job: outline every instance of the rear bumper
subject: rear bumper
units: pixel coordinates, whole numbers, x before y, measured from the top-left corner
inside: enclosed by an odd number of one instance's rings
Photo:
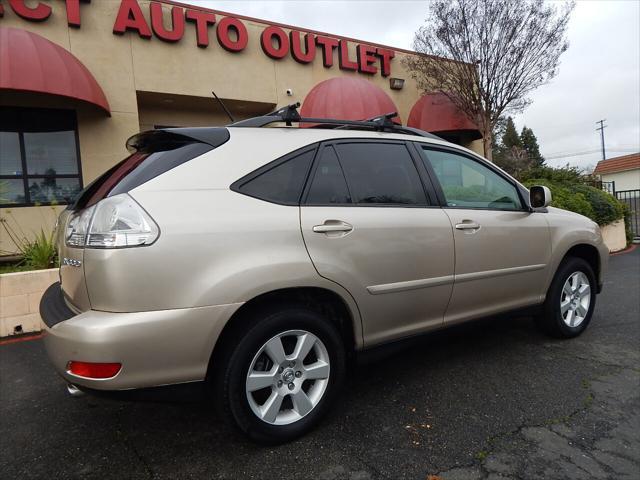
[[[205,378],[212,350],[225,323],[242,304],[234,304],[183,309],[126,313],[115,313],[91,310],[75,315],[65,304],[59,284],[54,284],[42,298],[40,309],[46,328],[44,340],[49,358],[58,372],[67,382],[83,387],[96,390],[122,390],[197,381]],[[115,377],[105,379],[92,379],[73,375],[66,370],[70,360],[102,363],[117,362],[123,365]]]
[[[60,283],[56,282],[49,287],[44,293],[41,300],[39,308],[41,317],[46,326],[50,328],[61,322],[69,319],[76,315],[76,313],[70,309],[64,299],[64,295],[62,291]]]

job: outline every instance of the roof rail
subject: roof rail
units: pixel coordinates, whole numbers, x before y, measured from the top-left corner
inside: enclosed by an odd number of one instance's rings
[[[288,126],[292,126],[293,123],[311,123],[321,125],[331,126],[342,129],[355,129],[407,134],[443,140],[440,137],[418,129],[396,124],[391,120],[397,116],[397,111],[363,120],[347,120],[320,118],[301,117],[297,110],[300,105],[299,101],[269,113],[263,116],[255,117],[232,123],[227,125],[227,127],[256,127],[260,128],[275,123],[284,123]]]

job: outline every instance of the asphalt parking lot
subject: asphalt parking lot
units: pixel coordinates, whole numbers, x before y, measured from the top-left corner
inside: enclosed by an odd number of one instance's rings
[[[631,252],[611,257],[609,276],[590,327],[580,338],[568,341],[550,340],[538,332],[529,318],[495,319],[432,335],[418,345],[384,360],[360,366],[340,402],[319,429],[296,442],[275,448],[257,447],[223,425],[206,403],[124,402],[88,397],[71,398],[46,359],[41,339],[0,345],[0,477],[9,479],[28,478],[191,478],[240,479],[244,478],[395,479],[503,479],[640,479],[640,248]]]

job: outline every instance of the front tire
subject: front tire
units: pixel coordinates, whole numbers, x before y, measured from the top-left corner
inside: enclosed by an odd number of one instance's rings
[[[252,440],[264,444],[277,444],[290,441],[306,433],[314,427],[327,411],[343,383],[345,375],[345,349],[338,331],[328,320],[318,313],[303,307],[287,307],[265,312],[254,313],[247,323],[251,326],[238,338],[238,344],[231,348],[224,365],[218,394],[222,394],[222,414],[229,419]]]
[[[569,256],[559,267],[548,291],[544,306],[543,314],[537,318],[537,323],[545,333],[557,338],[572,338],[581,334],[587,327],[592,317],[596,302],[596,281],[594,272],[590,265],[583,259]]]

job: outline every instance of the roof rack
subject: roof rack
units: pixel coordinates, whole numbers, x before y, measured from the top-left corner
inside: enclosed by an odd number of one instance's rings
[[[255,127],[260,128],[275,123],[284,123],[288,126],[292,126],[293,123],[309,123],[321,125],[331,126],[342,129],[371,130],[375,131],[408,134],[442,140],[440,137],[418,129],[395,124],[392,119],[398,116],[397,111],[363,120],[347,120],[320,118],[301,117],[297,110],[301,106],[299,102],[281,108],[263,116],[255,117],[229,124],[228,127]]]

